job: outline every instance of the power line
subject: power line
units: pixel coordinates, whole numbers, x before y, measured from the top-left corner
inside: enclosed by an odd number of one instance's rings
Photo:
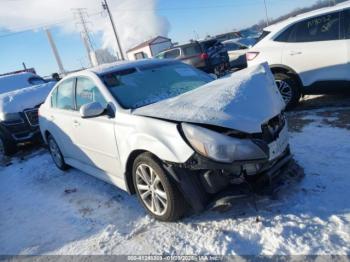
[[[89,22],[86,18],[87,15],[86,8],[74,8],[72,10],[75,16],[75,17],[80,21],[76,23],[79,25],[81,25],[81,34],[83,41],[84,45],[86,49],[91,66],[95,65],[94,64],[94,62],[92,60],[91,56],[94,51],[92,44],[92,42],[89,34],[89,30],[87,25]]]
[[[75,18],[66,18],[68,19],[60,20],[50,23],[45,23],[33,25],[26,27],[18,28],[11,28],[11,30],[12,32],[4,34],[0,34],[0,38],[5,37],[9,37],[11,36],[20,34],[37,30],[42,30],[40,29],[48,28],[71,22],[75,21],[77,19]],[[102,15],[103,12],[99,11],[100,12],[91,13],[87,13],[87,14],[89,17],[94,16],[98,16]]]

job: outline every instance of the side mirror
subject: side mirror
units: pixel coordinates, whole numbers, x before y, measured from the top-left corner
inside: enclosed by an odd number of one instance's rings
[[[215,80],[218,79],[217,75],[212,73],[209,73],[209,76]]]
[[[96,102],[93,102],[86,104],[82,106],[81,107],[79,111],[82,118],[96,117],[97,116],[101,115],[105,110],[100,103]]]

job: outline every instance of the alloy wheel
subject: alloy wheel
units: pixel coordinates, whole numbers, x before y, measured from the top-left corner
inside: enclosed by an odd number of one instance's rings
[[[280,92],[283,99],[287,105],[289,104],[292,98],[293,94],[292,88],[286,81],[282,80],[276,80],[276,84]]]
[[[168,197],[163,185],[158,174],[157,174],[153,168],[146,164],[140,164],[136,170],[136,186],[142,201],[149,210],[154,214],[160,216],[164,215],[166,213],[168,204]]]
[[[63,165],[63,161],[62,156],[58,147],[57,143],[52,139],[50,139],[49,142],[49,146],[51,154],[52,157],[57,166],[61,166]]]

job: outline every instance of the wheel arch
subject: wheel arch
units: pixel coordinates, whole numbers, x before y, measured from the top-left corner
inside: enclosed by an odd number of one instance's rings
[[[46,130],[42,133],[44,133],[44,136],[43,137],[46,144],[48,143],[48,139],[49,135],[53,135],[47,130]]]
[[[126,166],[124,175],[126,183],[126,185],[128,193],[132,195],[136,193],[135,188],[133,183],[132,174],[133,164],[136,158],[140,155],[147,152],[152,154],[151,152],[144,150],[133,150],[129,155],[126,162]]]
[[[303,83],[299,75],[296,71],[289,67],[285,65],[279,64],[273,64],[275,65],[270,65],[270,68],[273,74],[279,73],[283,73],[286,74],[291,75],[295,78],[299,85],[301,93],[303,89]]]

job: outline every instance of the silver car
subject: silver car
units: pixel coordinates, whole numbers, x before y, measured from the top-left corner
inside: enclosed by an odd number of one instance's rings
[[[65,169],[69,166],[74,167],[138,196],[141,203],[150,214],[159,220],[172,221],[180,218],[190,209],[199,212],[222,192],[232,192],[231,187],[255,182],[265,177],[272,177],[287,165],[291,158],[288,144],[287,125],[282,113],[285,105],[277,89],[270,71],[267,65],[260,65],[217,80],[190,66],[177,61],[159,60],[139,60],[131,62],[124,62],[86,70],[69,75],[60,81],[53,89],[39,111],[39,117],[41,133],[48,146],[55,164],[61,169]]]

